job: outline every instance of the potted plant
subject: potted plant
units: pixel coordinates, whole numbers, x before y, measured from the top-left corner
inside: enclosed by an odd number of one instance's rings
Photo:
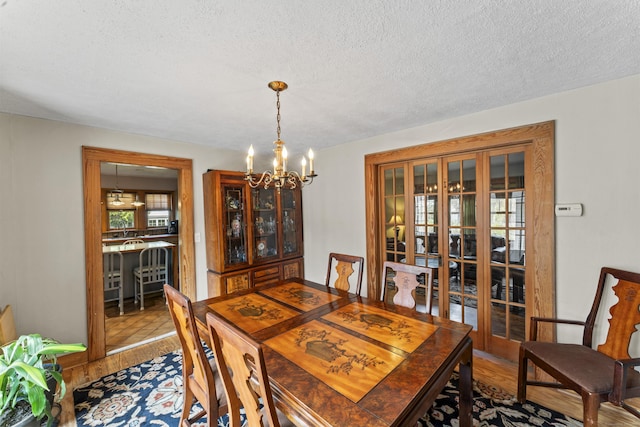
[[[54,419],[51,410],[56,386],[60,385],[59,400],[64,396],[66,389],[59,367],[56,363],[57,355],[83,351],[87,348],[82,344],[62,344],[52,339],[44,338],[38,334],[21,335],[17,340],[0,347],[0,426],[41,426],[46,415],[47,426],[52,426]]]

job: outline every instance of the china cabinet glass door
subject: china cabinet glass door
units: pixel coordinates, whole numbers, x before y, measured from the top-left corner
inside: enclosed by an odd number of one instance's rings
[[[298,210],[296,208],[300,206],[300,200],[297,200],[301,192],[286,188],[282,188],[280,191],[281,215],[280,222],[282,229],[283,243],[282,252],[285,257],[299,252],[301,248],[299,244],[301,231],[300,224],[301,219],[297,215]]]
[[[252,190],[252,195],[253,207],[252,205],[254,261],[259,262],[266,259],[277,258],[279,255],[279,245],[277,227],[276,190],[272,187],[266,189],[262,187]]]
[[[230,266],[245,263],[247,262],[247,247],[246,218],[244,209],[245,191],[245,186],[229,185],[223,186],[224,202],[224,206],[223,213],[226,231],[226,237],[224,241],[225,265]]]

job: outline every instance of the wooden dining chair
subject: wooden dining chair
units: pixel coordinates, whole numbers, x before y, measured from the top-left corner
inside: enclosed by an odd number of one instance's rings
[[[240,427],[240,409],[244,407],[248,427],[261,427],[265,426],[276,427],[295,426],[281,411],[276,409],[273,399],[265,363],[262,346],[246,334],[213,313],[209,311],[206,316],[208,327],[217,366],[221,376],[227,398],[230,421],[230,427]]]
[[[529,341],[521,343],[519,355],[519,365],[517,398],[521,403],[525,402],[527,385],[572,389],[582,397],[583,405],[583,422],[585,427],[597,426],[600,403],[607,401],[625,407],[624,398],[640,397],[640,373],[630,368],[640,365],[640,358],[632,359],[629,353],[631,338],[640,322],[640,274],[611,268],[603,267],[601,271],[593,304],[585,321],[531,317]],[[582,344],[574,344],[538,341],[538,325],[547,323],[553,325],[562,324],[583,326]],[[605,312],[607,308],[610,315],[609,328],[605,342],[594,349],[592,345],[596,319],[599,311]],[[528,361],[558,381],[554,382],[528,379]],[[601,303],[609,282],[615,282],[612,289],[618,299],[610,308]],[[627,408],[636,416],[640,414]]]
[[[140,302],[140,310],[144,310],[144,300],[145,286],[153,284],[161,284],[161,286],[169,280],[168,269],[169,257],[167,248],[144,248],[139,255],[139,266],[133,269],[134,281],[134,303]]]
[[[432,304],[433,273],[431,268],[427,267],[395,262],[387,261],[383,265],[383,272],[382,301],[386,303],[391,303],[410,308],[415,308],[419,311],[424,311],[431,314]]]
[[[0,311],[0,346],[18,339],[16,331],[14,317],[11,305],[7,305],[4,309]]]
[[[124,273],[123,269],[124,265],[122,252],[111,252],[103,254],[103,259],[104,293],[111,293],[114,291],[118,291],[118,306],[120,311],[120,315],[124,315],[124,305],[123,298],[124,294],[123,289]]]
[[[325,283],[328,288],[332,285],[337,289],[349,292],[351,288],[350,278],[356,270],[358,271],[355,284],[355,293],[360,296],[362,281],[364,257],[335,253],[330,253],[329,258]],[[337,274],[333,274],[334,269]]]
[[[218,417],[226,414],[228,410],[226,394],[215,362],[207,358],[197,329],[190,299],[168,284],[164,284],[164,289],[170,314],[175,325],[176,331],[181,344],[182,352],[183,389],[184,395],[180,426],[188,426],[207,415],[207,426],[213,427],[218,425]],[[197,400],[204,409],[190,418],[189,417],[192,406]]]

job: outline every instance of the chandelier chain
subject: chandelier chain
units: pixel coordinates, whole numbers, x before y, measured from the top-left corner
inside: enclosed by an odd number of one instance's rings
[[[277,108],[277,139],[280,140],[281,131],[280,122],[281,117],[280,114],[280,90],[276,90],[277,98],[276,104]]]

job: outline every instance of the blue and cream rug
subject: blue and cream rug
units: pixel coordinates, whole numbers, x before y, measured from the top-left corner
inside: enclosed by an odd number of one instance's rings
[[[178,425],[183,402],[182,391],[181,352],[176,351],[104,377],[87,385],[75,389],[73,393],[78,427],[93,426],[126,427],[133,426],[161,426],[172,427]],[[582,426],[581,422],[576,421],[561,414],[528,402],[523,405],[516,402],[514,397],[499,390],[474,381],[474,402],[473,407],[474,427],[513,427],[536,426],[541,427]],[[454,374],[430,411],[419,421],[420,425],[429,427],[450,426],[458,426],[458,401],[457,384],[458,376]],[[218,426],[228,426],[228,416],[218,418]],[[206,426],[206,418],[202,418],[195,426]],[[193,413],[198,412],[201,408],[194,404]]]

